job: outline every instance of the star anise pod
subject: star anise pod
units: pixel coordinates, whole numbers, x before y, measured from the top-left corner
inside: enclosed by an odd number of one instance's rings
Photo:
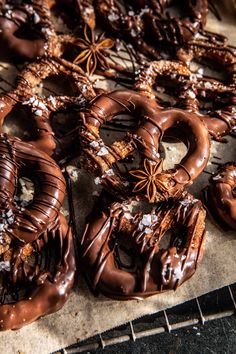
[[[82,49],[81,53],[75,58],[74,63],[79,64],[86,62],[86,70],[89,75],[92,75],[95,71],[99,63],[102,68],[108,69],[109,65],[106,56],[106,51],[111,48],[115,44],[112,40],[108,38],[104,38],[104,34],[100,34],[100,35],[96,37],[94,32],[89,26],[85,25],[84,30],[84,38],[79,38],[74,44]]]
[[[150,202],[154,202],[157,190],[156,177],[156,176],[162,172],[163,168],[163,161],[162,159],[156,163],[151,162],[149,159],[145,159],[144,162],[144,169],[142,170],[132,170],[128,172],[137,179],[140,181],[136,182],[133,191],[137,193],[140,192],[144,190],[146,191],[146,195],[149,201]]]

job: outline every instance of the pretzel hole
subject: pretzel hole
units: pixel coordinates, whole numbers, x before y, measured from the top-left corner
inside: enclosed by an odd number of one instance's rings
[[[38,30],[33,26],[27,23],[23,23],[14,33],[14,36],[20,39],[32,40],[43,39],[41,34],[39,30]]]
[[[215,60],[206,59],[202,58],[194,58],[190,63],[190,70],[195,73],[199,73],[205,77],[206,79],[209,78],[218,80],[225,83],[225,79],[227,72],[222,66],[222,65],[217,64]]]
[[[66,76],[61,73],[62,74],[55,75],[51,75],[46,78],[42,80],[40,84],[36,90],[39,95],[45,96],[47,97],[51,95],[56,96],[75,96],[77,91],[74,82],[73,84],[73,79]]]
[[[51,115],[51,125],[52,129],[56,136],[60,138],[64,136],[68,133],[78,128],[78,120],[76,112],[71,109],[69,110],[71,111],[60,112],[56,112]]]
[[[180,162],[187,153],[187,148],[185,144],[179,139],[174,136],[172,136],[173,132],[175,134],[177,133],[173,130],[168,130],[165,134],[162,141],[164,150],[165,150],[165,157],[163,165],[164,170],[169,169],[174,167],[174,165],[180,163]]]
[[[127,133],[128,132],[132,132],[137,127],[138,123],[138,121],[133,116],[129,115],[118,115],[114,117],[109,121],[102,125],[100,129],[100,135],[103,140],[105,144],[110,145],[115,141],[123,139]]]
[[[30,110],[25,107],[23,107],[19,104],[17,104],[12,110],[5,118],[3,126],[3,131],[9,134],[17,137],[23,140],[24,141],[34,140],[36,137],[37,132],[36,129],[36,124],[35,124],[33,119],[31,119],[31,115]]]

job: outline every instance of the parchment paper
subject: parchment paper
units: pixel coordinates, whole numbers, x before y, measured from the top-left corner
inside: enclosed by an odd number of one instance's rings
[[[85,282],[81,278],[77,287],[62,310],[55,314],[46,317],[20,330],[0,333],[0,353],[26,353],[42,354],[51,352],[85,339],[96,334],[107,330],[144,315],[151,314],[187,301],[195,297],[232,283],[236,281],[236,264],[235,260],[236,248],[236,232],[224,232],[207,220],[206,248],[204,258],[195,275],[175,292],[170,292],[155,296],[143,301],[135,301],[121,302],[110,300],[102,296],[95,298],[89,291]],[[75,180],[73,187],[77,220],[81,231],[83,227],[85,217],[91,209],[97,193],[93,179],[85,173],[79,170],[74,170],[73,175]],[[235,22],[235,15],[231,7],[221,23],[209,14],[208,29],[217,30],[230,38],[231,43],[236,45]],[[221,157],[220,163],[235,159],[236,155],[236,149],[235,140],[229,138],[229,144],[220,144],[212,141],[212,158],[206,169],[213,172],[216,168],[212,161],[220,162],[213,156]],[[17,69],[5,63],[0,63],[0,77],[13,83]],[[209,176],[203,172],[191,188],[195,196],[200,196],[200,191],[207,183]],[[173,145],[171,151],[167,151],[170,163],[178,155],[183,153],[181,146]],[[0,79],[0,90],[11,87]],[[224,1],[224,6],[226,7],[228,2]]]

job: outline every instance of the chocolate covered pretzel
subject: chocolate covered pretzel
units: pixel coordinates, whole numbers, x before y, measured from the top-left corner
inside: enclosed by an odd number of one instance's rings
[[[115,165],[115,163],[123,159],[136,150],[140,152],[143,159],[148,159],[154,166],[156,171],[154,181],[156,189],[152,201],[167,199],[171,196],[173,197],[182,191],[185,186],[190,185],[195,178],[201,173],[207,163],[209,156],[210,143],[207,128],[196,115],[179,109],[163,109],[157,105],[156,101],[136,92],[129,90],[118,90],[107,94],[103,94],[94,99],[90,105],[81,115],[82,123],[80,133],[81,138],[82,154],[81,161],[86,169],[99,177],[99,181],[107,188],[120,196],[129,193],[130,189],[129,184],[124,175],[120,174]],[[162,171],[162,165],[159,156],[158,150],[159,144],[165,133],[171,130],[171,135],[178,138],[185,143],[188,148],[188,152],[181,162],[175,166],[172,170]],[[127,133],[124,139],[115,142],[109,146],[100,138],[100,127],[106,122],[110,121],[119,114],[128,114],[136,118],[137,123],[137,127],[134,131]]]
[[[1,252],[1,247],[2,241],[0,243],[1,274],[0,287],[0,331],[18,329],[36,320],[41,317],[57,311],[62,307],[68,298],[74,283],[75,269],[75,257],[73,241],[71,231],[64,217],[60,213],[58,219],[50,225],[36,240],[29,244],[23,246],[17,243],[12,238],[9,243],[9,247],[5,252]],[[4,235],[1,239],[4,240]]]
[[[235,126],[236,122],[236,112],[235,108],[236,100],[236,92],[233,84],[225,84],[215,79],[205,78],[200,74],[195,74],[183,63],[175,61],[164,60],[154,61],[141,68],[136,80],[134,87],[137,90],[150,97],[155,97],[155,87],[164,87],[165,91],[171,94],[175,99],[172,105],[197,114],[201,120],[203,120],[212,136],[218,140],[223,136],[231,132]],[[212,106],[208,106],[204,113],[200,110],[200,99],[204,99],[208,104],[212,101]],[[162,79],[161,84],[158,82]]]
[[[138,212],[131,210],[134,199],[120,203],[115,203],[91,216],[86,226],[81,243],[81,253],[85,274],[93,289],[98,291],[109,297],[121,300],[134,299],[141,299],[170,289],[174,290],[193,275],[202,256],[205,230],[205,211],[200,201],[185,193],[179,200],[172,200],[154,205],[150,213]],[[172,230],[171,238],[166,248],[161,248],[160,243],[169,229]]]
[[[21,73],[17,76],[16,89],[11,92],[0,95],[0,129],[2,127],[8,114],[12,111],[14,107],[28,110],[28,114],[35,127],[34,139],[28,141],[35,146],[58,160],[66,156],[73,149],[72,146],[76,141],[77,134],[68,132],[68,135],[58,138],[54,133],[51,124],[51,118],[56,112],[67,111],[69,107],[75,106],[80,109],[85,103],[96,95],[91,82],[80,67],[75,66],[74,71],[71,70],[74,65],[62,59],[58,62],[54,59],[45,58],[33,63],[27,65]],[[38,95],[33,93],[35,88],[46,78],[52,76],[56,76],[69,79],[69,81],[74,90],[74,96],[57,96],[51,95],[47,97]]]
[[[198,0],[194,2],[185,0],[184,3],[186,17],[178,19],[170,16],[164,11],[165,7],[175,2],[167,0],[155,1],[133,1],[123,2],[120,4],[113,0],[96,0],[96,8],[99,16],[100,16],[102,25],[122,37],[133,45],[136,50],[151,58],[156,59],[160,58],[160,52],[157,48],[157,43],[163,42],[180,45],[188,41],[205,25],[208,8],[206,0]]]

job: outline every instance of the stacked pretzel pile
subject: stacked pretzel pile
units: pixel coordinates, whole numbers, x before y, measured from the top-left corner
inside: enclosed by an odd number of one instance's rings
[[[228,44],[227,38],[205,30],[208,7],[207,0],[184,0],[178,8],[179,2],[168,0],[62,0],[12,0],[8,1],[0,0],[0,40],[1,56],[11,62],[25,64],[16,78],[14,89],[0,95],[0,330],[16,329],[42,316],[56,311],[63,306],[77,278],[77,271],[85,276],[92,289],[115,299],[140,299],[170,289],[175,289],[193,275],[203,254],[206,212],[202,202],[189,193],[188,188],[203,171],[209,161],[211,138],[224,142],[224,136],[234,134],[236,123],[236,50]],[[70,219],[68,223],[60,211],[67,191],[71,197],[70,183],[66,169],[68,162],[75,158],[80,166],[94,176],[94,183],[102,186],[101,193],[89,218],[82,237],[77,236],[73,215],[73,200],[70,199]],[[223,166],[211,177],[205,200],[209,210],[224,227],[236,229],[236,162],[232,161]],[[170,169],[164,169],[165,155],[162,148],[162,141],[176,139],[186,145],[187,151],[182,160]],[[20,138],[6,133],[5,124],[13,111],[20,115],[23,110],[28,122],[28,135]],[[46,96],[38,91],[42,81],[50,77],[59,78],[64,86],[64,92],[73,94]],[[218,79],[206,76],[201,68],[197,71],[192,67],[193,62],[211,66],[222,74]],[[28,201],[23,200],[21,194],[22,178],[28,178],[33,184],[33,197]],[[122,138],[108,145],[104,136],[104,128],[106,133],[114,130],[122,132]],[[58,128],[53,119],[60,113],[74,117]],[[121,86],[113,91],[100,87],[98,82],[112,82]],[[67,31],[60,31],[54,21],[59,16]],[[172,15],[172,7],[177,7],[181,15]],[[169,232],[170,237],[166,247],[162,242]],[[17,125],[22,129],[22,121],[18,118]]]

